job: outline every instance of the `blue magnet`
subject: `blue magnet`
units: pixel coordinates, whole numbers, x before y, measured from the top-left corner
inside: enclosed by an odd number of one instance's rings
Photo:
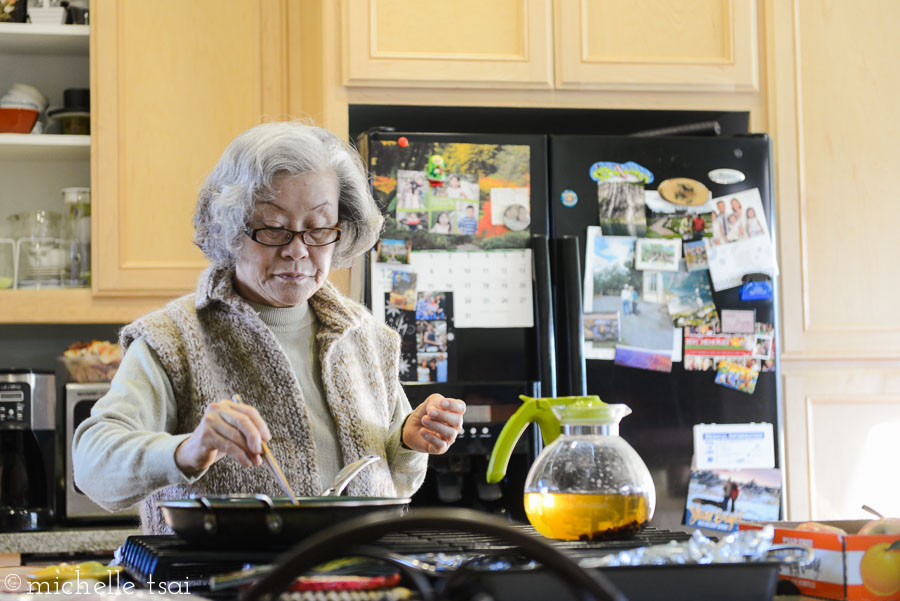
[[[765,274],[755,273],[743,276],[743,283],[740,293],[740,297],[742,301],[748,301],[771,300],[773,296],[772,284],[770,278]]]
[[[573,207],[577,204],[578,200],[577,194],[573,190],[565,189],[561,194],[561,202],[564,206],[569,208]]]

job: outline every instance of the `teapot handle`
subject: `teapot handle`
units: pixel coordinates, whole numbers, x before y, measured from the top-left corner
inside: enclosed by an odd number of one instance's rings
[[[537,422],[540,427],[544,444],[548,445],[559,436],[560,424],[552,410],[550,403],[545,400],[523,396],[524,404],[510,417],[499,435],[492,451],[487,470],[487,483],[499,483],[505,476],[509,461],[514,448],[527,426],[533,422]]]

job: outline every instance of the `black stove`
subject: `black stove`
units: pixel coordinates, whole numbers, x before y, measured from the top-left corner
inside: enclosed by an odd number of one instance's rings
[[[127,573],[137,585],[155,587],[157,583],[177,584],[184,590],[210,597],[230,599],[237,597],[236,588],[214,593],[209,590],[210,576],[237,571],[249,565],[269,564],[288,549],[232,550],[202,547],[189,544],[176,536],[130,536],[122,548],[120,560]],[[694,566],[641,566],[601,569],[632,601],[641,601],[665,597],[668,601],[728,599],[732,601],[762,601],[773,599],[778,563],[759,563]],[[390,533],[369,545],[406,556],[512,557],[519,551],[518,547],[495,537],[453,530],[416,530]],[[566,590],[550,573],[540,569],[486,572],[482,580],[485,588],[492,589],[494,599],[566,599]],[[543,539],[577,560],[600,557],[623,550],[690,539],[689,533],[646,528],[640,533],[625,539],[593,541],[555,541]],[[529,526],[516,526],[524,531],[540,536]]]

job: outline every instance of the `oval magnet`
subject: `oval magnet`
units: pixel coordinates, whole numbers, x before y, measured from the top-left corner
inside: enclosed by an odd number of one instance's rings
[[[561,201],[564,206],[569,208],[573,207],[577,204],[578,200],[577,194],[572,190],[566,189],[561,194]]]
[[[708,188],[700,182],[689,178],[672,178],[660,182],[657,191],[662,198],[671,203],[683,206],[699,206],[705,204],[709,199],[710,194]]]
[[[710,180],[715,183],[723,185],[735,184],[744,181],[746,177],[744,173],[738,170],[729,168],[719,168],[710,171],[708,174]]]

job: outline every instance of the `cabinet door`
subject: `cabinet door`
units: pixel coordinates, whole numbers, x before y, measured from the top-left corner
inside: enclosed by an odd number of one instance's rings
[[[839,519],[871,519],[870,515],[860,508],[865,503],[888,516],[900,515],[900,483],[894,470],[900,449],[900,369],[875,365],[858,364],[834,369],[824,367],[789,369],[784,378],[786,466],[788,519],[796,521]]]
[[[556,86],[563,89],[691,91],[758,91],[757,27],[757,6],[755,0],[584,0],[555,0]]]
[[[506,88],[552,88],[551,0],[425,0],[342,0],[344,83],[349,86],[372,86]]]
[[[268,119],[284,118],[286,109],[285,60],[285,0],[223,3],[219,0],[156,0],[152,2],[120,2],[113,0],[95,0],[91,13],[91,68],[93,137],[92,172],[94,211],[93,238],[95,242],[93,287],[96,294],[169,294],[192,290],[207,261],[193,243],[192,217],[199,187],[229,141],[241,131]]]

